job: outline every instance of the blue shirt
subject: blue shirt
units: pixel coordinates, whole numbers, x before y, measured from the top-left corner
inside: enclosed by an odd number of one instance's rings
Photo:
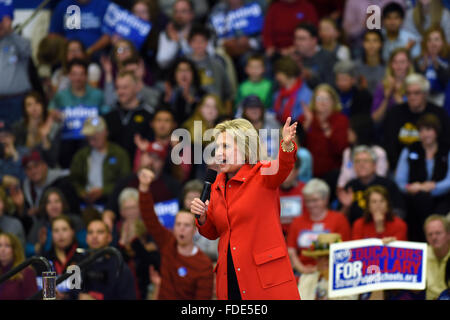
[[[404,148],[401,153],[396,169],[395,180],[399,188],[404,192],[406,192],[406,185],[408,184],[409,172],[409,164],[408,160],[409,154],[408,148]],[[442,195],[450,191],[450,153],[449,151],[448,164],[448,168],[447,173],[444,179],[440,181],[436,181],[435,189],[430,192],[431,196],[437,197]],[[434,163],[434,159],[427,159],[426,162],[427,180],[430,181],[433,173]]]
[[[86,48],[88,48],[98,41],[103,35],[102,27],[103,23],[103,20],[106,10],[110,3],[108,0],[92,0],[85,4],[81,4],[78,0],[62,0],[53,12],[50,24],[49,32],[59,34],[70,40],[75,39],[81,41]],[[66,14],[70,19],[75,13],[67,8],[73,5],[80,7],[81,19],[81,28],[79,29],[74,28],[72,29],[67,28],[66,21]]]

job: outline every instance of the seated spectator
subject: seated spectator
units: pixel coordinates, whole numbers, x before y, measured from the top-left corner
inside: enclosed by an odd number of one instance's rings
[[[296,272],[302,274],[311,273],[317,270],[316,264],[316,260],[303,256],[302,252],[310,247],[313,242],[317,240],[319,234],[324,233],[339,233],[344,241],[350,240],[350,226],[347,219],[342,213],[334,211],[328,209],[330,190],[328,186],[323,180],[317,179],[311,179],[304,187],[302,192],[306,210],[303,214],[293,220],[288,231],[287,240],[288,251],[291,261],[293,267]]]
[[[70,80],[68,75],[69,71],[68,68],[69,62],[75,59],[88,60],[85,48],[81,40],[77,40],[73,39],[66,42],[64,48],[62,62],[62,66],[54,71],[51,78],[52,92],[52,96],[57,92],[61,91],[70,87]],[[91,61],[88,66],[88,82],[91,87],[96,88],[99,86],[99,82],[102,75],[102,71],[97,63]]]
[[[427,29],[435,25],[440,25],[446,34],[446,43],[450,42],[450,10],[444,7],[442,1],[416,0],[413,8],[410,8],[406,13],[403,28],[415,35],[419,42],[421,41]]]
[[[421,241],[425,240],[421,228],[427,216],[432,212],[444,214],[450,211],[450,150],[448,145],[444,143],[439,139],[442,132],[441,123],[436,115],[430,113],[426,113],[417,120],[417,126],[420,141],[411,144],[403,149],[400,155],[396,170],[396,174],[395,179],[401,191],[406,194],[406,201],[408,210],[407,221],[410,228],[410,239],[417,241]]]
[[[389,193],[394,213],[402,217],[405,217],[403,197],[394,181],[384,177],[378,176],[376,170],[377,156],[373,149],[364,145],[360,145],[354,149],[352,156],[353,164],[356,177],[348,182],[345,187],[337,190],[338,198],[342,206],[342,210],[347,216],[351,224],[362,216],[367,207],[367,203],[364,198],[364,193],[370,186],[379,185],[385,187]]]
[[[322,84],[317,87],[314,92],[310,107],[304,106],[304,113],[299,119],[299,123],[302,124],[305,137],[304,144],[307,149],[311,152],[313,159],[313,175],[327,181],[332,191],[332,200],[334,197],[335,188],[341,164],[343,152],[348,145],[348,119],[341,111],[342,107],[338,96],[335,90],[330,86],[326,84]]]
[[[141,155],[139,169],[144,168],[150,169],[155,175],[154,181],[150,187],[154,201],[158,204],[158,203],[180,198],[181,190],[181,183],[171,175],[167,173],[163,170],[167,156],[166,149],[158,142],[149,143],[148,148]],[[119,214],[118,198],[122,190],[127,187],[136,188],[140,185],[136,171],[126,177],[118,181],[116,184],[113,192],[109,198],[103,213],[103,219],[113,231],[113,225],[114,221]]]
[[[69,172],[59,169],[50,169],[38,150],[32,150],[29,154],[25,155],[22,160],[22,165],[25,169],[26,177],[24,181],[22,189],[23,193],[23,197],[21,205],[25,210],[27,216],[34,216],[38,211],[39,204],[42,196],[48,188],[54,187],[59,189],[63,193],[67,200],[72,213],[80,213],[79,199],[68,176]]]
[[[200,79],[200,83],[202,87],[206,92],[218,95],[222,101],[228,113],[230,114],[232,110],[232,88],[223,62],[216,56],[208,54],[207,47],[210,36],[209,30],[200,25],[191,27],[188,37],[188,42],[192,52],[186,55],[186,57],[192,60],[196,66]]]
[[[350,124],[348,131],[348,139],[350,146],[345,149],[343,153],[342,164],[337,184],[337,188],[344,188],[348,182],[356,177],[353,160],[353,153],[356,147],[363,145],[369,146],[376,155],[376,174],[379,176],[386,177],[388,173],[389,165],[386,152],[383,148],[373,143],[374,139],[373,134],[374,132],[372,118],[368,115],[359,115],[351,118],[349,122]]]
[[[426,287],[426,300],[433,300],[437,299],[440,293],[445,290],[447,285],[444,280],[445,278],[445,269],[450,257],[450,229],[449,222],[444,216],[433,214],[427,218],[424,224],[424,230],[426,238],[428,244],[427,253]]]
[[[118,277],[117,276],[118,261],[116,257],[109,255],[102,258],[104,259],[98,259],[87,271],[82,273],[82,287],[78,294],[78,300],[136,300],[136,291],[133,276],[127,264],[123,264],[122,269]],[[107,224],[100,220],[92,220],[87,227],[87,232],[86,241],[89,247],[92,251],[96,250],[100,250],[108,247],[112,240],[112,236]]]
[[[158,245],[161,255],[161,268],[159,272],[160,276],[156,282],[157,300],[163,300],[170,299],[174,300],[199,299],[208,300],[212,298],[213,294],[213,284],[214,278],[213,267],[210,259],[199,248],[194,245],[193,239],[196,229],[194,217],[190,212],[180,211],[176,217],[173,233],[168,230],[161,225],[154,210],[154,205],[153,198],[150,192],[150,185],[154,179],[154,173],[147,169],[142,169],[139,173],[139,202],[143,219],[146,226]],[[158,271],[153,270],[151,276],[153,280],[158,278]],[[178,279],[174,283],[173,279]]]
[[[265,61],[263,56],[258,54],[254,54],[249,56],[245,67],[245,72],[247,76],[246,80],[240,83],[237,94],[236,101],[236,106],[246,97],[250,95],[257,95],[263,102],[266,109],[270,109],[272,106],[273,84],[271,80],[264,77],[265,69]]]
[[[110,38],[103,30],[103,20],[110,2],[106,0],[95,1],[91,0],[64,0],[59,3],[53,11],[50,23],[49,32],[51,35],[60,36],[70,40],[75,39],[81,41],[86,49],[86,53],[89,57],[99,52],[100,52],[110,44]],[[78,6],[80,11],[80,28],[73,27],[69,28],[67,27],[69,22],[66,19],[67,8],[73,5]]]
[[[13,130],[16,141],[16,145],[30,149],[39,149],[51,167],[55,167],[58,164],[61,133],[61,126],[57,123],[52,115],[48,113],[47,105],[44,100],[44,98],[37,92],[33,91],[28,93],[25,97],[23,105],[23,119],[13,125]]]
[[[26,236],[25,232],[20,220],[13,216],[14,210],[14,204],[11,200],[7,195],[6,191],[0,187],[0,232],[7,232],[15,236],[21,243],[22,249],[25,245],[26,241],[25,243]]]
[[[337,92],[339,95],[342,107],[341,112],[350,118],[351,117],[358,114],[370,114],[370,107],[372,103],[372,96],[368,90],[357,86],[357,77],[355,65],[351,60],[337,62],[334,67],[333,70],[336,77],[335,83],[336,83]]]
[[[195,107],[206,93],[201,87],[201,82],[199,73],[194,63],[190,60],[186,58],[178,58],[174,63],[170,69],[166,83],[165,90],[164,103],[168,104],[174,112],[176,116],[176,121],[179,126],[191,116],[195,110]],[[182,2],[186,0],[179,0]]]
[[[0,290],[0,300],[24,300],[30,297],[38,291],[36,280],[36,274],[32,267],[28,265],[28,267],[11,277],[2,284],[2,290]],[[25,261],[24,249],[19,239],[12,234],[0,231],[0,276],[16,267]]]
[[[441,292],[441,293],[437,299],[438,300],[450,300],[450,263],[448,259],[447,261],[445,271],[445,282],[448,288]]]
[[[8,180],[13,181],[17,184],[25,179],[25,175],[23,169],[21,166],[21,160],[24,155],[28,152],[28,148],[21,146],[16,146],[16,136],[14,135],[14,131],[9,124],[0,121],[0,182],[5,183],[5,179],[8,185]]]
[[[50,250],[44,253],[44,257],[48,259],[52,264],[58,277],[66,272],[67,272],[67,267],[74,264],[78,264],[82,259],[82,255],[77,250],[79,246],[75,235],[76,235],[74,223],[68,216],[60,215],[60,216],[53,218],[51,222],[51,246]],[[62,286],[57,288],[56,295],[57,300],[66,300],[70,299],[71,295],[69,290],[57,290],[66,287]]]
[[[35,217],[34,217],[32,226],[30,230],[27,234],[27,242],[25,250],[27,257],[34,255],[42,254],[49,251],[52,245],[52,231],[51,224],[54,219],[61,216],[66,216],[70,218],[74,227],[75,235],[80,246],[85,246],[85,231],[83,222],[79,216],[71,213],[63,193],[56,188],[49,188],[44,194],[40,203],[39,210]]]
[[[149,86],[144,82],[146,73],[145,64],[142,58],[132,56],[122,61],[119,71],[132,72],[135,74],[137,81],[136,88],[138,92],[138,96],[145,104],[149,106],[152,113],[158,106],[161,94],[159,90]],[[113,65],[107,61],[109,60],[103,60],[102,65],[106,75],[105,77],[104,90],[105,101],[107,105],[114,106],[116,105],[118,100],[113,81]]]
[[[307,1],[299,0],[284,0],[271,3],[266,13],[263,30],[263,42],[266,53],[269,57],[288,54],[293,51],[294,43],[293,31],[299,23],[308,22],[317,25],[318,21],[317,13],[313,5]]]
[[[275,114],[265,109],[264,105],[257,95],[249,95],[241,102],[242,114],[242,118],[249,120],[259,133],[263,148],[267,149],[266,154],[273,158],[276,158],[278,148],[280,143],[279,138],[281,125],[275,117]]]
[[[385,77],[382,82],[377,85],[373,98],[371,110],[372,117],[375,123],[379,124],[384,121],[387,111],[396,105],[404,102],[406,97],[405,92],[405,80],[407,76],[413,73],[413,68],[412,63],[410,60],[408,50],[404,48],[398,48],[392,52],[387,65]]]
[[[364,192],[364,198],[366,205],[363,217],[358,218],[352,225],[352,240],[357,240],[371,238],[375,238],[395,240],[407,241],[407,224],[393,213],[388,191],[385,187],[378,185],[373,185]]]
[[[389,158],[389,163],[393,165],[397,163],[398,158],[404,146],[408,146],[415,142],[419,141],[419,133],[417,127],[417,122],[420,117],[427,113],[431,113],[438,117],[441,126],[440,137],[443,143],[450,144],[450,120],[445,110],[427,101],[428,94],[430,89],[430,84],[422,75],[416,74],[412,74],[405,79],[406,87],[407,101],[394,107],[387,113],[384,125],[384,146]]]
[[[62,122],[63,126],[61,134],[60,156],[59,163],[62,168],[69,168],[71,159],[75,153],[83,144],[84,140],[81,134],[81,130],[85,119],[90,116],[95,116],[106,113],[110,107],[104,105],[104,99],[102,91],[91,87],[87,81],[88,65],[84,60],[74,59],[69,62],[68,71],[69,71],[70,87],[57,93],[50,102],[49,109],[52,116]]]
[[[113,191],[116,181],[128,175],[131,167],[129,157],[125,150],[116,144],[108,140],[108,131],[106,123],[102,117],[93,117],[86,120],[83,126],[82,133],[88,141],[89,145],[79,150],[75,155],[72,161],[70,169],[70,177],[78,195],[86,204],[105,204],[108,198]]]
[[[158,249],[152,237],[148,232],[142,220],[139,208],[139,191],[133,188],[125,188],[119,196],[119,203],[121,219],[117,222],[117,229],[120,234],[118,244],[120,250],[134,277],[137,290],[136,294],[138,299],[147,299],[147,289],[150,283],[149,274],[149,270],[150,264],[159,269],[160,259]]]
[[[0,12],[0,48],[2,48],[0,55],[0,70],[2,70],[2,81],[0,81],[0,120],[10,124],[14,123],[20,120],[22,116],[22,105],[26,92],[30,91],[32,85],[28,73],[29,64],[32,53],[30,40],[26,39],[14,32],[12,27],[13,15],[12,5],[10,10]]]
[[[336,60],[336,61],[351,60],[351,54],[349,48],[341,43],[340,42],[341,33],[336,23],[336,21],[331,18],[322,18],[319,23],[318,33],[320,41],[321,47],[325,50],[333,54]]]
[[[280,186],[279,192],[280,196],[280,215],[283,233],[286,238],[291,224],[293,220],[304,213],[304,204],[302,191],[305,185],[306,184],[298,180],[298,175],[300,167],[301,162],[300,158],[297,158],[293,168],[289,174]]]
[[[203,182],[199,180],[189,180],[183,187],[182,210],[185,211],[190,212],[191,202],[196,198],[200,198],[203,188]],[[217,262],[218,256],[218,245],[219,239],[214,240],[210,240],[201,235],[197,230],[195,233],[193,240],[195,246],[199,247],[212,261]]]
[[[402,47],[408,49],[411,57],[414,59],[420,54],[421,49],[419,39],[413,34],[402,27],[405,15],[405,11],[402,5],[395,2],[391,2],[384,7],[382,13],[382,20],[383,26],[382,31],[384,36],[383,53],[383,58],[386,62],[394,50]]]
[[[313,272],[314,273],[302,274],[299,278],[299,282],[298,286],[301,299],[304,300],[358,300],[358,295],[350,295],[332,299],[328,297],[329,279],[329,248],[331,244],[341,242],[341,235],[337,233],[331,233],[327,234],[320,234],[315,242],[313,242],[308,250],[304,250],[302,254],[307,257],[312,258],[317,261],[317,271]]]
[[[158,50],[156,58],[159,67],[164,70],[170,67],[174,62],[178,56],[187,54],[191,52],[188,42],[188,36],[194,20],[194,8],[192,2],[187,0],[177,0],[173,3],[172,16],[164,31],[160,32],[158,43]],[[213,54],[214,50],[212,43],[208,43],[208,53]]]
[[[276,61],[274,70],[275,78],[279,86],[279,90],[275,92],[274,97],[273,110],[276,114],[277,118],[280,123],[285,123],[288,117],[294,119],[298,119],[303,113],[303,105],[311,103],[312,91],[300,75],[300,70],[295,61],[292,58],[285,56]]]
[[[118,99],[114,109],[104,116],[108,129],[110,141],[118,145],[127,151],[129,159],[133,159],[136,151],[136,146],[134,142],[136,133],[145,138],[150,139],[151,131],[149,124],[153,110],[138,95],[139,89],[137,85],[139,81],[134,72],[127,71],[123,71],[117,75],[116,84],[116,92]]]
[[[364,35],[362,46],[363,49],[361,59],[356,60],[356,73],[359,78],[359,82],[361,83],[361,87],[366,88],[371,94],[373,97],[377,86],[382,80],[385,74],[385,69],[384,60],[382,57],[383,37],[380,31],[375,29],[376,30],[367,30]]]
[[[416,59],[414,64],[416,71],[424,75],[430,83],[430,94],[429,99],[437,105],[439,106],[443,106],[445,97],[445,91],[450,79],[450,49],[446,41],[444,31],[438,26],[436,27],[432,27],[425,32],[422,42],[422,54]]]
[[[335,76],[332,71],[336,60],[335,56],[331,53],[319,46],[319,41],[317,28],[313,25],[306,23],[302,23],[295,28],[294,39],[294,49],[291,54],[291,55],[298,64],[301,71],[301,76],[307,83],[309,87],[313,89],[319,84],[326,83],[330,85],[334,85]]]

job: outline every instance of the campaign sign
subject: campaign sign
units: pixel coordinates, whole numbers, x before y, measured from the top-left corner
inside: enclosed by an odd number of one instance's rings
[[[94,117],[98,116],[98,108],[89,106],[81,105],[77,105],[79,106],[67,107],[62,110],[63,115],[64,119],[62,131],[62,139],[67,140],[72,140],[83,139],[84,137],[81,132],[83,126],[86,119],[90,117]]]
[[[263,26],[264,18],[263,12],[259,4],[255,2],[246,5],[238,9],[219,13],[212,16],[211,21],[213,27],[216,33],[219,38],[225,38],[234,36],[238,34],[249,36],[261,32]]]
[[[427,245],[424,243],[400,241],[395,241],[388,244],[384,245],[381,239],[367,239],[363,240],[351,241],[331,244],[330,251],[329,275],[330,277],[328,295],[332,298],[380,290],[392,289],[425,290]]]
[[[172,199],[165,201],[156,203],[154,206],[155,211],[161,224],[165,227],[169,229],[173,229],[174,224],[176,215],[179,210],[179,204],[178,199]]]
[[[150,23],[139,18],[127,10],[113,3],[111,3],[108,7],[103,20],[103,29],[105,33],[112,35],[118,35],[133,42],[136,48],[140,49],[151,29],[151,25]]]

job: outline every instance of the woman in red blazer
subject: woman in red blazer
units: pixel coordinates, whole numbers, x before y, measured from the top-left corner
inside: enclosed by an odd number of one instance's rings
[[[294,166],[297,148],[293,140],[296,130],[297,122],[290,126],[291,118],[288,118],[283,128],[281,146],[278,159],[274,161],[260,161],[264,158],[257,132],[248,120],[238,119],[224,122],[216,126],[216,161],[219,165],[219,173],[211,189],[210,200],[203,203],[198,197],[191,202],[191,212],[200,216],[196,222],[201,234],[211,240],[220,238],[218,249],[219,256],[216,268],[216,287],[218,299],[241,300],[255,299],[259,300],[292,299],[300,299],[290,262],[280,222],[280,204],[278,188],[288,175]]]
[[[393,214],[389,199],[388,190],[382,186],[376,185],[368,188],[365,192],[366,210],[365,208],[364,216],[355,221],[352,227],[352,240],[356,240],[370,238],[375,238],[407,241],[407,224],[400,218]]]

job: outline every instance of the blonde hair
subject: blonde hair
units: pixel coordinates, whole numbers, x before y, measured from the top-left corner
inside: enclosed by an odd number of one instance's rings
[[[238,150],[245,159],[245,163],[255,164],[262,160],[269,160],[265,149],[262,145],[257,131],[251,123],[247,119],[238,118],[240,119],[229,120],[219,123],[215,128],[214,136],[216,141],[219,134],[225,132],[229,134],[234,138],[234,142],[237,143]]]
[[[123,204],[126,200],[131,199],[136,201],[136,203],[139,203],[139,193],[137,189],[128,187],[122,190],[118,198],[119,206],[121,208]]]
[[[337,112],[338,111],[342,110],[342,107],[339,96],[336,91],[333,87],[327,84],[320,84],[315,88],[311,102],[310,107],[312,112],[316,111],[316,98],[318,94],[319,91],[324,91],[328,93],[331,97],[333,101],[333,111]]]
[[[426,228],[430,222],[438,220],[439,221],[441,221],[443,225],[446,232],[446,233],[450,233],[450,223],[448,219],[444,216],[437,214],[431,214],[425,221],[423,227],[425,232],[426,232]]]
[[[434,25],[427,29],[424,34],[421,45],[422,52],[422,56],[423,56],[428,52],[427,43],[431,34],[435,32],[439,33],[440,36],[443,42],[443,46],[440,50],[439,55],[444,58],[448,58],[448,56],[450,53],[450,48],[446,40],[446,36],[444,31],[441,27],[440,25]]]
[[[401,47],[393,50],[390,55],[386,70],[385,76],[382,82],[385,89],[387,89],[388,85],[389,85],[388,80],[389,76],[395,78],[393,70],[391,66],[393,60],[398,54],[403,53],[406,55],[410,65],[407,72],[407,76],[414,73],[414,69],[413,64],[411,60],[410,54],[408,49],[403,47]],[[404,83],[400,91],[401,94],[404,95],[406,90],[405,84]]]

